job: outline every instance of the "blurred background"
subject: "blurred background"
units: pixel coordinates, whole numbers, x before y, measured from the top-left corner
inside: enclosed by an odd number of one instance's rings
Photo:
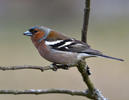
[[[54,29],[67,35],[75,38],[80,40],[83,18],[84,0],[0,0],[0,66],[21,65],[39,65],[43,66],[51,63],[40,57],[40,56],[30,40],[29,37],[24,36],[21,34],[31,27],[37,25],[41,25],[49,27]],[[92,58],[87,60],[87,62],[90,67],[92,74],[90,77],[96,88],[100,89],[105,97],[106,97],[110,100],[129,100],[129,46],[129,0],[91,0],[91,9],[89,26],[88,33],[88,42],[92,47],[101,51],[108,55],[125,59],[125,61],[121,62],[113,60],[101,58]],[[79,90],[87,88],[83,82],[79,72],[78,72],[76,68],[72,68],[67,71],[63,70],[58,70],[57,72],[49,71],[42,72],[35,70],[29,70],[7,71],[0,71],[0,89],[33,89],[56,88],[77,89]],[[18,95],[20,96],[12,95],[0,95],[0,99],[3,100],[54,100],[52,99],[59,100],[83,100],[86,98],[82,97],[65,95],[53,94],[47,94],[45,95]]]

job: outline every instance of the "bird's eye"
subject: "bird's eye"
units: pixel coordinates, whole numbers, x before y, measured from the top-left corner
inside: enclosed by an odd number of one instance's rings
[[[36,30],[32,33],[35,33],[39,31]]]
[[[28,30],[33,34],[34,34],[39,31],[32,29]]]

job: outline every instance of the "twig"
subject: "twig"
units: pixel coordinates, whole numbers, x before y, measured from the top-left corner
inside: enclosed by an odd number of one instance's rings
[[[73,90],[57,89],[40,89],[36,90],[32,89],[28,90],[0,90],[0,94],[45,94],[52,93],[67,94],[72,95],[83,96],[87,97],[91,99],[98,100],[106,100],[100,92],[101,91],[97,91],[97,89],[95,89],[92,83],[89,78],[88,74],[86,70],[85,63],[85,61],[80,61],[77,66],[77,67],[79,71],[82,75],[84,81],[88,87],[89,90],[85,91],[77,91]],[[9,70],[14,70],[29,69],[34,69],[42,71],[49,70],[51,70],[54,69],[50,66],[46,66],[42,67],[43,66],[37,66],[27,65],[25,66],[18,66],[2,67],[0,65],[0,70],[6,71]],[[61,66],[58,66],[58,69],[62,69]],[[73,66],[68,66],[71,67],[75,67]],[[100,98],[102,99],[97,99]]]
[[[0,90],[0,94],[12,94],[16,95],[27,94],[33,94],[38,95],[42,94],[57,93],[62,94],[66,94],[74,96],[82,96],[90,98],[92,98],[88,93],[88,92],[84,90],[84,91],[75,90],[61,89],[36,89],[38,90],[32,89],[28,89],[30,90]]]
[[[94,89],[95,89],[92,82],[90,80],[89,76],[87,72],[86,63],[85,61],[81,61],[77,63],[79,64],[77,66],[78,70],[81,74],[84,82],[88,87],[91,93],[93,94]]]
[[[49,66],[43,66],[45,67],[39,66],[35,66],[29,65],[25,65],[23,66],[3,66],[5,67],[1,66],[0,65],[0,70],[6,71],[11,70],[15,70],[28,69],[34,69],[42,71],[46,70],[50,70],[52,68]]]
[[[98,89],[96,89],[91,81],[87,72],[87,68],[86,63],[83,59],[82,61],[78,62],[77,69],[78,67],[78,70],[81,74],[84,82],[87,86],[89,90],[88,92],[90,93],[88,94],[92,96],[94,100],[107,100],[101,93]]]
[[[37,90],[33,89],[28,89],[30,90],[0,90],[0,94],[5,94],[3,95],[8,94],[16,95],[31,94],[39,95],[44,94],[58,94],[56,93],[61,94],[66,94],[74,96],[83,96],[91,99],[95,99],[94,98],[93,96],[89,94],[89,92],[85,90],[79,91],[80,90],[75,90],[61,89],[35,89]],[[101,100],[106,100],[106,98],[104,99],[98,99]],[[101,92],[99,90],[96,92]]]
[[[40,70],[42,72],[46,70],[53,70],[53,69],[52,65],[48,66],[43,66],[45,67],[41,66],[27,65],[23,65],[25,66],[3,66],[5,67],[1,66],[0,65],[0,70],[5,71],[12,70],[16,70],[29,69],[33,69]],[[55,67],[58,69],[63,69],[65,68],[61,67],[63,65],[59,65]],[[67,67],[70,68],[75,66],[70,65],[72,66]]]
[[[88,72],[86,66],[87,68],[86,63],[85,61],[81,61],[79,62],[78,63],[77,67],[79,72],[81,73],[83,80],[87,86],[89,90],[89,94],[91,94],[94,98],[94,100],[106,100],[106,98],[104,98],[104,96],[100,93],[102,92],[98,91],[99,90],[95,88],[89,77]],[[87,37],[88,25],[89,21],[90,9],[90,0],[85,0],[85,4],[84,15],[83,24],[82,33],[81,37],[82,35],[81,39],[82,41],[87,43]]]
[[[85,0],[85,6],[84,13],[83,26],[81,38],[82,41],[87,43],[87,37],[88,25],[89,21],[90,9],[90,0]]]

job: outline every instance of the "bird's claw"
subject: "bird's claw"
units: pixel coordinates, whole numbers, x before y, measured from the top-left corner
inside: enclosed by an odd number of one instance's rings
[[[67,65],[60,65],[62,69],[68,70],[69,68],[69,66]]]
[[[57,68],[56,64],[52,63],[54,64],[51,64],[50,66],[53,71],[57,71],[58,67]]]
[[[61,69],[68,70],[69,68],[69,66],[68,65],[58,64],[53,63],[52,65],[51,63],[51,68],[53,71],[57,71],[57,69]]]

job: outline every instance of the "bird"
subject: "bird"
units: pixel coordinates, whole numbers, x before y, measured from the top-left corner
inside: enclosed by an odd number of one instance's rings
[[[87,43],[81,41],[74,38],[69,37],[60,32],[58,32],[54,30],[47,27],[41,26],[35,26],[31,28],[22,34],[25,34],[23,35],[30,36],[32,42],[37,49],[40,55],[47,60],[53,63],[53,64],[57,64],[68,65],[68,66],[72,65],[76,65],[80,60],[84,60],[91,57],[102,57],[116,60],[121,61],[125,61],[122,59],[113,57],[109,56],[108,56],[97,50],[92,49]]]

